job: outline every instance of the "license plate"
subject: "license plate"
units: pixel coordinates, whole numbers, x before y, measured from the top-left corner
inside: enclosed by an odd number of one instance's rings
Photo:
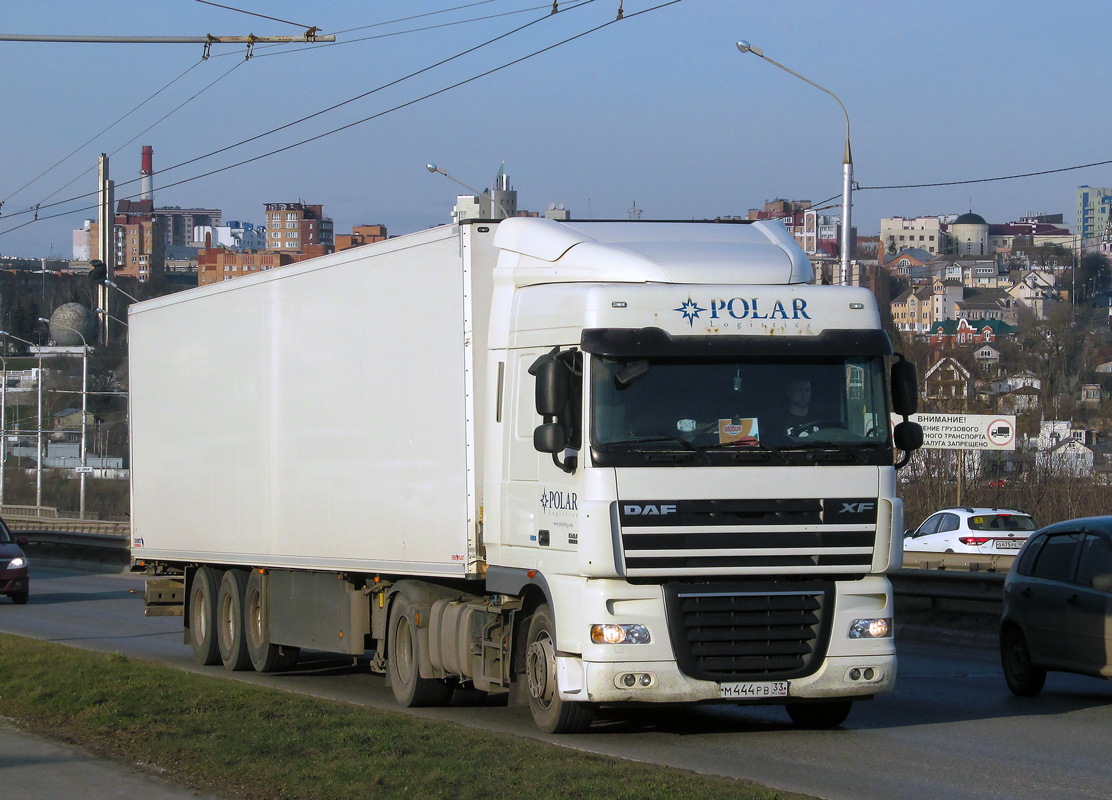
[[[994,546],[998,549],[1020,549],[1025,542],[1025,540],[1019,539],[997,539]]]
[[[754,699],[789,697],[789,681],[775,681],[773,682],[761,682],[727,683],[720,684],[720,694],[721,698]]]

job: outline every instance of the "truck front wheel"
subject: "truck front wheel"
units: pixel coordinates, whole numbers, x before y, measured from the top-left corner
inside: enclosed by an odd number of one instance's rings
[[[224,573],[220,586],[217,605],[217,638],[221,661],[226,669],[233,671],[243,671],[251,665],[246,646],[244,605],[247,577],[242,569],[230,569]]]
[[[207,666],[220,663],[220,655],[217,644],[216,629],[216,602],[223,572],[208,566],[202,566],[194,574],[190,590],[189,605],[189,623],[190,641],[196,663]]]
[[[550,607],[546,604],[538,607],[530,619],[527,638],[526,663],[526,677],[528,684],[530,709],[535,723],[542,732],[558,734],[579,732],[588,728],[593,717],[593,707],[585,703],[570,702],[560,699],[557,684],[555,628]]]
[[[446,681],[420,677],[420,654],[416,611],[408,599],[399,594],[394,601],[390,613],[388,632],[388,671],[394,695],[398,703],[405,707],[440,706],[448,703],[452,688]]]

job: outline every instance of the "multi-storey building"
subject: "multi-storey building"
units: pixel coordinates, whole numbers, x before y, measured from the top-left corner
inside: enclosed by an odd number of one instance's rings
[[[164,273],[165,247],[162,227],[163,220],[152,215],[152,200],[119,200],[113,222],[113,236],[114,262],[111,266],[113,276],[134,278],[141,282],[146,282]],[[99,234],[99,222],[89,221],[88,228],[90,241],[97,241]]]
[[[308,254],[312,252],[317,256],[333,250],[334,243],[333,220],[323,215],[322,205],[307,205],[300,202],[294,203],[265,203],[267,226],[267,250],[291,253],[298,252]]]
[[[386,225],[376,224],[378,225],[363,225],[353,226],[353,234],[335,234],[335,250],[339,251],[388,239]]]
[[[202,226],[216,227],[221,225],[222,211],[217,209],[187,208],[175,207],[153,208],[152,217],[163,220],[163,236],[165,245],[188,246],[194,242],[194,228]]]
[[[239,252],[220,247],[201,249],[198,254],[198,285],[201,286],[229,280],[262,271],[284,266],[299,260],[295,254],[263,251]]]
[[[907,248],[923,249],[933,256],[948,253],[948,238],[946,234],[946,224],[956,218],[952,216],[929,216],[908,218],[898,217],[881,219],[880,245],[885,253],[892,255]]]
[[[1091,243],[1095,245],[1110,238],[1110,218],[1112,218],[1112,189],[1091,187],[1086,185],[1077,188],[1077,228],[1082,241],[1086,247]]]

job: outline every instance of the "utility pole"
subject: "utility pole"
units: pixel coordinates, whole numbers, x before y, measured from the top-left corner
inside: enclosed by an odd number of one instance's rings
[[[114,184],[109,178],[109,157],[102,153],[99,160],[98,181],[98,231],[97,256],[105,265],[108,279],[113,277],[114,255],[113,251],[114,237],[114,219],[112,207],[114,203]],[[108,309],[108,290],[101,282],[97,288],[97,296],[98,308]],[[107,343],[109,339],[109,319],[106,313],[103,317],[101,330],[102,342]]]

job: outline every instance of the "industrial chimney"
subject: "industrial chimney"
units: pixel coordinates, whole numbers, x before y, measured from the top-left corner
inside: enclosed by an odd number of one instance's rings
[[[149,200],[153,201],[153,147],[148,145],[142,147],[141,184],[141,189],[140,200]]]

